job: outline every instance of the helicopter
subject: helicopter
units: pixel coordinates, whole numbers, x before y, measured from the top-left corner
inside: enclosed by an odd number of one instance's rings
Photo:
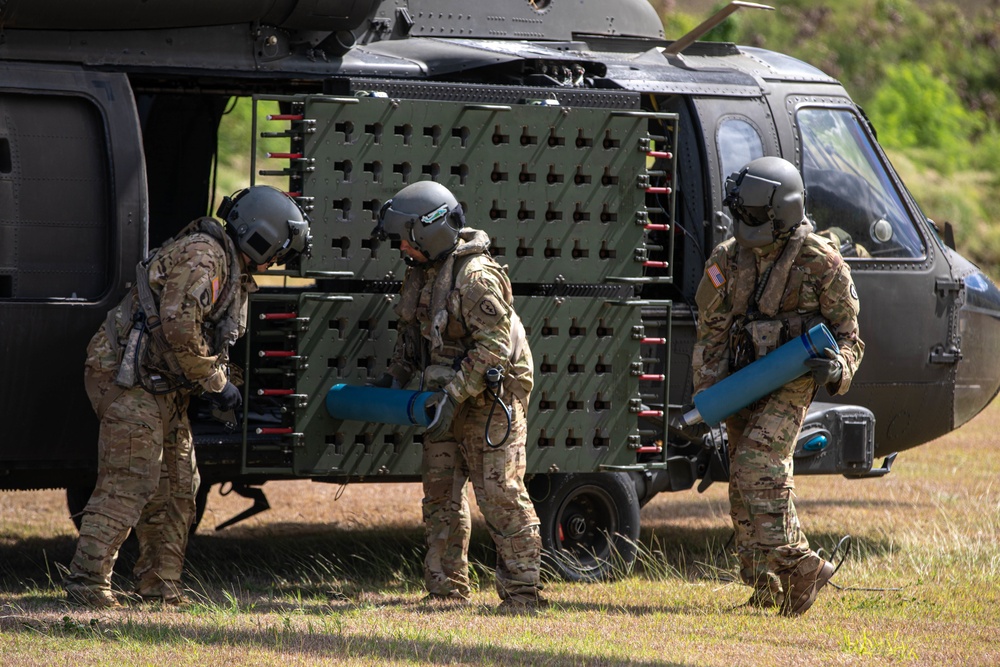
[[[888,474],[895,456],[962,426],[992,401],[1000,386],[1000,291],[982,271],[956,251],[951,227],[929,221],[887,158],[868,119],[839,82],[808,63],[768,50],[699,39],[733,12],[771,9],[754,3],[734,1],[686,35],[669,40],[648,0],[275,0],[157,3],[8,0],[0,4],[0,268],[0,408],[7,431],[0,448],[0,489],[66,488],[70,513],[82,511],[96,477],[97,422],[84,392],[82,374],[87,341],[135,279],[135,264],[187,222],[210,211],[220,122],[234,97],[254,103],[251,141],[279,140],[287,149],[269,152],[264,166],[252,157],[249,178],[277,177],[312,219],[314,253],[268,273],[276,281],[252,296],[250,330],[231,355],[244,369],[245,412],[226,423],[200,402],[192,408],[203,507],[210,487],[227,484],[254,504],[224,526],[268,508],[262,484],[289,478],[341,483],[419,481],[420,429],[332,418],[323,399],[335,383],[365,384],[386,368],[395,337],[392,305],[404,271],[397,246],[370,238],[380,206],[408,182],[435,179],[453,190],[474,225],[490,234],[492,254],[508,268],[537,367],[529,412],[528,485],[539,514],[547,557],[568,580],[608,577],[614,558],[634,559],[640,507],[657,495],[727,480],[722,429],[693,436],[670,426],[691,397],[691,360],[697,314],[693,299],[710,249],[733,234],[724,202],[724,179],[757,156],[782,156],[800,168],[807,189],[807,215],[817,230],[839,243],[860,295],[865,358],[847,396],[816,399],[796,448],[796,473],[876,477]]]

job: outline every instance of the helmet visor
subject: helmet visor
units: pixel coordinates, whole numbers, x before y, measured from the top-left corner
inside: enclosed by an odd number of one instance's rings
[[[777,181],[761,178],[746,172],[738,185],[735,195],[741,205],[746,208],[757,207],[766,207],[771,205],[775,191],[781,184]]]
[[[724,204],[730,207],[742,223],[750,227],[756,227],[769,223],[771,219],[772,205],[774,196],[777,189],[781,184],[775,181],[758,177],[745,170],[738,175],[729,176],[726,183],[726,197]]]
[[[278,264],[283,264],[300,255],[311,256],[312,238],[308,221],[288,220],[288,237],[276,252],[273,261]]]
[[[757,227],[771,222],[768,215],[768,207],[753,206],[753,207],[740,206],[739,209],[742,213],[741,219],[743,223],[751,227]]]
[[[371,235],[383,240],[390,239],[398,241],[404,238],[410,239],[414,225],[418,222],[418,218],[412,215],[401,213],[392,207],[392,200],[388,200],[383,206],[380,212],[379,221]]]

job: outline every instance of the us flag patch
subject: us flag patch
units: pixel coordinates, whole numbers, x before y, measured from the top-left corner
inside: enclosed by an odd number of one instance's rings
[[[725,284],[726,280],[718,265],[714,263],[705,270],[713,286],[717,289]]]

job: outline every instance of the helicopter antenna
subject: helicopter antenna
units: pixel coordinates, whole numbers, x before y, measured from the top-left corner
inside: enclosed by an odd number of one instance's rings
[[[688,47],[714,28],[739,9],[744,8],[752,9],[773,10],[772,6],[761,4],[734,0],[709,18],[674,42],[663,50],[663,55],[678,55]]]

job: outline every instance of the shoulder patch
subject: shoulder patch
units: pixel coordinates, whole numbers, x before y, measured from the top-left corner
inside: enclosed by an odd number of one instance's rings
[[[706,274],[713,286],[717,289],[721,288],[726,283],[726,279],[719,266],[717,263],[713,263],[706,268]]]
[[[481,282],[476,282],[470,287],[465,295],[467,302],[474,304],[480,301],[483,297],[489,293],[489,289],[487,285]]]
[[[216,277],[210,280],[206,277],[196,283],[190,293],[203,309],[209,309],[216,303],[222,287],[220,278]]]
[[[467,324],[474,328],[491,328],[497,325],[508,313],[508,309],[503,303],[498,295],[492,293],[488,293],[480,298],[474,305],[467,315]]]

